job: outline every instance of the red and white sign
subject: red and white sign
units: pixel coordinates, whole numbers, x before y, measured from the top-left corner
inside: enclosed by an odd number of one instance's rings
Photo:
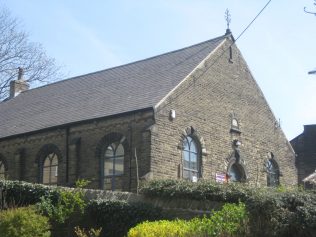
[[[219,183],[226,183],[227,181],[227,177],[226,173],[216,173],[216,178],[215,176],[216,180],[215,181]]]

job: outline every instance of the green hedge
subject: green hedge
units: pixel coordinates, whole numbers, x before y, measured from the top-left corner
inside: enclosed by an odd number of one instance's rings
[[[161,219],[161,209],[152,206],[147,204],[141,203],[128,203],[124,201],[97,200],[96,200],[94,200],[87,204],[86,211],[86,219],[94,220],[92,224],[97,228],[102,227],[102,236],[111,237],[116,237],[125,236],[129,229],[142,222],[146,220],[151,221]]]
[[[143,183],[141,188],[140,193],[145,195],[149,197],[170,198],[177,198],[195,200],[206,200],[224,202],[238,203],[240,199],[241,201],[245,200],[252,195],[255,190],[243,184],[233,183],[235,184],[226,184],[224,185],[207,181],[200,181],[196,183],[184,180],[153,180],[148,182]]]
[[[4,203],[0,203],[0,208],[3,206],[8,206],[8,207],[12,206],[14,207],[31,205],[35,204],[40,201],[41,197],[50,197],[53,203],[56,203],[59,197],[59,193],[56,188],[43,185],[39,184],[33,184],[21,181],[16,181],[0,180],[0,193],[2,192],[4,199]]]
[[[300,191],[294,191],[279,192],[271,190],[264,190],[248,198],[246,204],[251,217],[251,223],[250,228],[254,236],[263,237],[267,236],[294,237],[312,237],[316,236],[316,195],[312,193]]]
[[[263,237],[267,236],[271,237],[275,236],[282,237],[312,237],[316,236],[316,196],[315,192],[309,192],[296,188],[291,188],[287,189],[282,187],[278,188],[256,188],[247,186],[243,184],[220,184],[204,181],[193,183],[188,181],[170,180],[154,180],[144,184],[141,189],[141,193],[150,197],[160,197],[166,199],[186,198],[192,200],[206,200],[236,203],[239,201],[245,202],[249,215],[249,227],[253,236],[259,237]]]

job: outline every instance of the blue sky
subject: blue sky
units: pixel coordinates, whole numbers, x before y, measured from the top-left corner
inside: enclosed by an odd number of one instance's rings
[[[269,0],[212,0],[157,0],[153,1],[145,0],[94,0],[90,1],[76,0],[0,0],[0,4],[5,5],[15,17],[19,18],[23,27],[29,34],[30,40],[41,43],[49,56],[54,57],[59,64],[64,65],[63,69],[67,77],[79,75],[131,62],[201,42],[225,34],[226,24],[224,17],[225,10],[229,7],[232,19],[231,30],[236,38]],[[288,139],[292,139],[303,131],[303,124],[316,124],[316,75],[308,75],[307,72],[316,68],[316,47],[315,43],[316,35],[316,16],[304,13],[304,6],[311,10],[316,10],[313,4],[313,0],[272,0],[270,4],[262,14],[236,43],[246,60],[255,78],[262,90],[277,119],[281,119],[281,126]]]

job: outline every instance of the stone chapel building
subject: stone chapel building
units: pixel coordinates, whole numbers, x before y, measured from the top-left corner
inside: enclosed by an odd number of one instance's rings
[[[0,103],[0,178],[56,185],[72,186],[79,177],[90,180],[90,187],[111,190],[135,191],[139,179],[188,179],[194,181],[201,179],[216,181],[243,182],[260,186],[297,185],[297,177],[294,152],[286,138],[239,50],[234,43],[234,39],[229,30],[225,35],[188,47],[132,63],[72,78],[45,86],[29,90],[23,78],[11,83],[11,97]]]

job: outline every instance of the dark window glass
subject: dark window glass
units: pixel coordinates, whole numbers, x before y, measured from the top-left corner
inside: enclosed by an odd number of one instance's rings
[[[235,182],[239,182],[244,181],[245,177],[245,173],[243,168],[240,164],[234,163],[234,165],[233,163],[229,169],[228,173],[229,177],[229,180]]]
[[[117,176],[119,176],[123,175],[124,171],[124,148],[122,144],[111,143],[107,148],[105,152],[104,159],[104,189],[109,190],[118,190],[117,187],[119,187],[118,182],[121,182],[120,178]]]
[[[188,136],[184,139],[183,144],[183,178],[191,180],[196,180],[199,176],[199,168],[198,155],[198,151],[197,146],[195,142],[191,137]]]
[[[0,160],[0,180],[4,180],[5,178],[5,166],[3,162],[3,161]]]
[[[278,186],[279,184],[279,171],[278,167],[275,162],[271,159],[270,158],[267,162],[266,167],[267,165],[267,186],[274,187]]]
[[[43,164],[43,184],[50,185],[57,185],[58,177],[58,158],[56,154],[55,153],[51,153],[45,157]]]

